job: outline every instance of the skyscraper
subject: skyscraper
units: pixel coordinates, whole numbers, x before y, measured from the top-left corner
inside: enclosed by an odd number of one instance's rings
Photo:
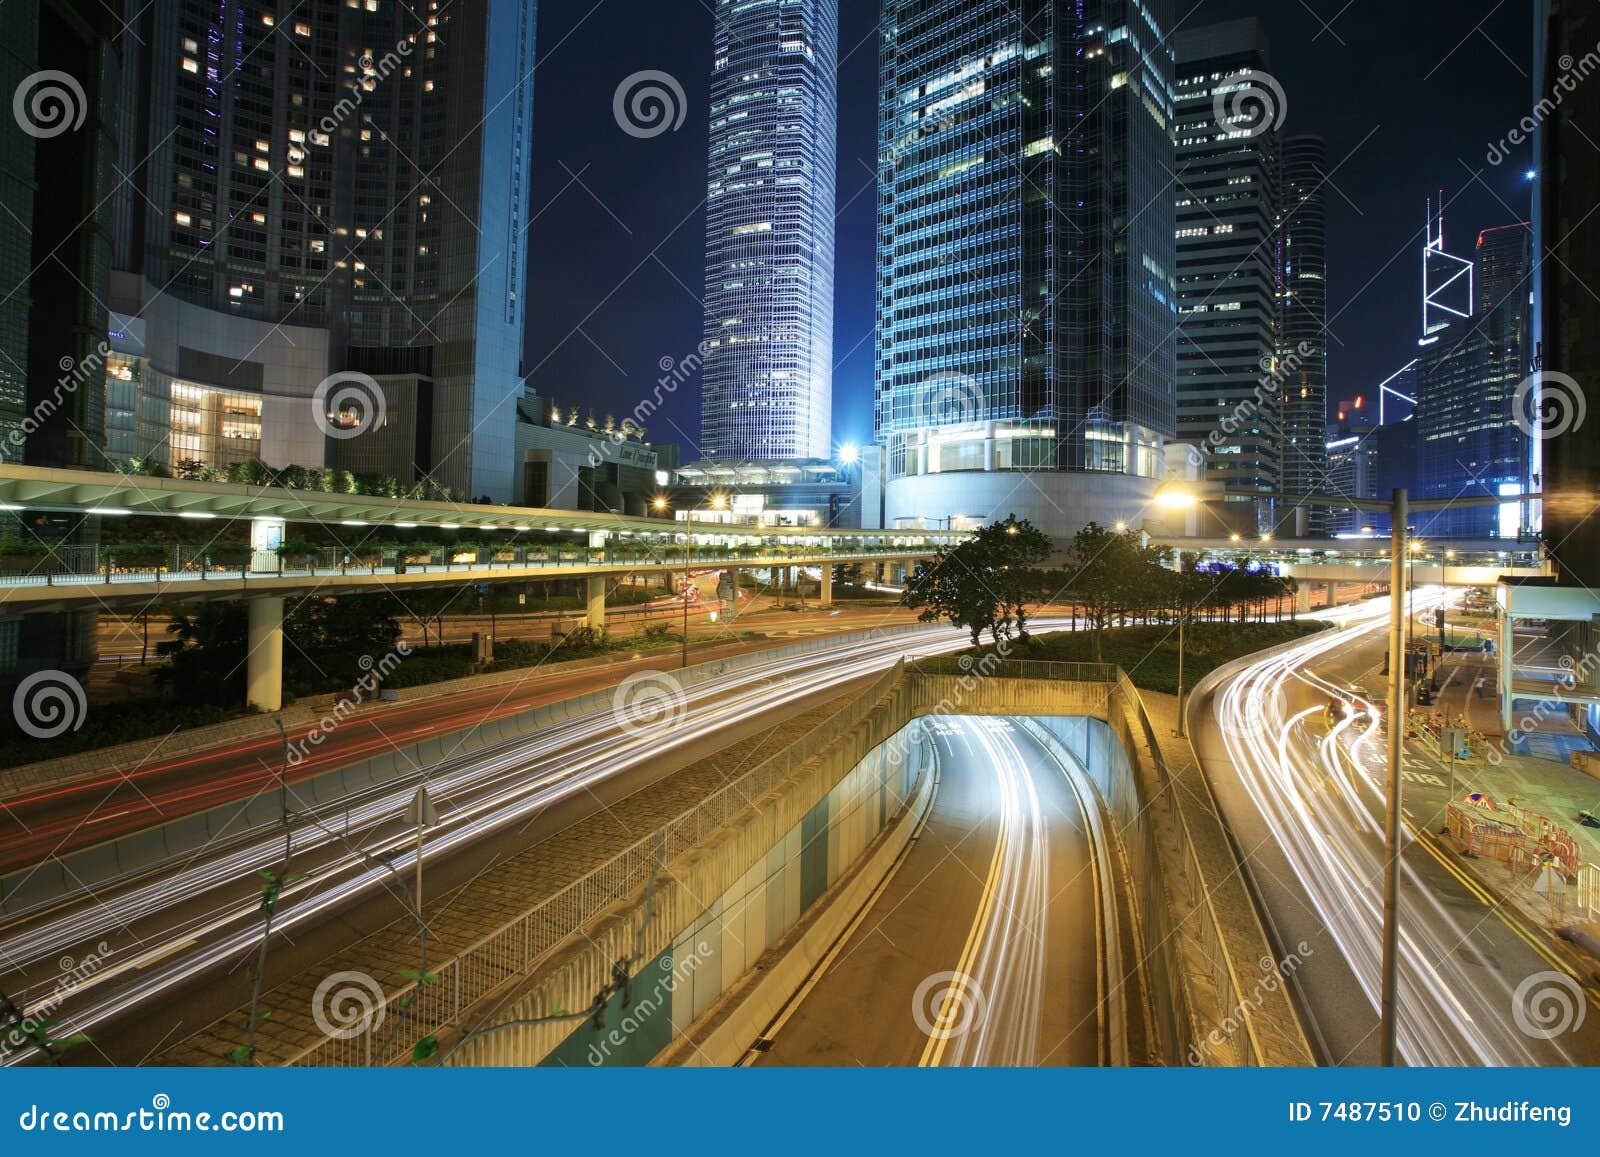
[[[417,5],[308,0],[286,12],[244,0],[173,0],[141,7],[130,30],[122,112],[123,184],[117,205],[114,341],[129,376],[111,408],[111,456],[222,468],[255,457],[274,465],[333,465],[435,480],[463,496],[512,497],[514,405],[520,395],[536,9],[533,0],[488,0],[460,7],[433,0]],[[331,377],[378,395],[349,410],[326,401]]]
[[[795,0],[779,4],[716,0],[708,178],[706,285],[706,352],[703,371],[701,453],[707,460],[764,460],[830,457],[831,447],[832,338],[836,176],[838,0]]]
[[[1168,4],[1117,0],[1069,3],[1034,0],[885,0],[881,76],[876,431],[886,450],[886,518],[890,525],[1027,515],[1059,539],[1094,521],[1136,517],[1158,485],[1164,441],[1174,434],[1175,287],[1172,60],[1166,41]]]
[[[1283,426],[1281,484],[1284,494],[1307,494],[1327,491],[1326,433],[1328,417],[1327,390],[1328,385],[1326,213],[1323,193],[1327,178],[1326,145],[1321,137],[1293,133],[1281,142],[1282,194],[1279,229],[1280,289],[1278,376],[1283,398]],[[1330,511],[1321,507],[1308,509],[1309,523],[1298,529],[1321,535],[1330,529]]]
[[[1501,507],[1448,510],[1419,517],[1419,529],[1426,534],[1514,536],[1522,529],[1519,496],[1527,488],[1527,439],[1517,423],[1514,395],[1529,371],[1529,282],[1531,267],[1531,229],[1520,223],[1481,233],[1472,264],[1476,288],[1471,315],[1437,327],[1423,339],[1418,370],[1419,495],[1436,499],[1505,495],[1509,501]]]
[[[12,466],[81,467],[99,463],[104,435],[106,294],[110,267],[110,199],[115,186],[119,21],[110,7],[73,0],[22,0],[4,9],[5,45],[0,51],[0,89],[12,97],[9,114],[0,118],[0,461]],[[0,614],[0,687],[32,671],[54,668],[80,673],[94,664],[96,615],[82,610],[55,614]],[[100,518],[16,511],[0,514],[0,538],[36,535],[48,543],[91,545],[99,540]]]
[[[1271,68],[1266,33],[1259,20],[1251,18],[1182,31],[1175,38],[1177,110],[1177,283],[1180,326],[1177,347],[1178,437],[1201,449],[1206,479],[1229,489],[1270,495],[1278,490],[1285,455],[1282,395],[1287,386],[1278,380],[1280,359],[1278,327],[1279,193],[1278,135],[1264,109],[1241,108],[1237,96]],[[1271,498],[1228,501],[1216,508],[1232,528],[1251,532],[1273,530]]]

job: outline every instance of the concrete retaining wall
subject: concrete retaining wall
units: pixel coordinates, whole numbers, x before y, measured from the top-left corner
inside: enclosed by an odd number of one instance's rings
[[[680,1034],[688,1017],[702,1011],[791,919],[773,917],[770,898],[757,927],[750,925],[753,897],[784,876],[779,867],[794,859],[796,831],[804,848],[806,816],[859,766],[867,754],[920,714],[989,714],[1087,717],[1049,722],[1049,731],[1086,764],[1113,818],[1133,926],[1133,968],[1140,976],[1140,1030],[1131,1063],[1308,1064],[1313,1059],[1297,1017],[1283,993],[1244,993],[1238,977],[1255,974],[1271,948],[1252,909],[1244,916],[1210,902],[1213,892],[1241,888],[1232,860],[1198,854],[1153,732],[1132,684],[1085,684],[970,676],[931,676],[909,672],[888,689],[871,713],[704,847],[668,866],[648,908],[638,902],[586,931],[496,1005],[462,1027],[515,1026],[474,1038],[450,1055],[451,1064],[488,1065],[644,1063]],[[656,995],[651,1018],[638,1018],[609,1046],[608,1027],[573,1030],[570,1021],[535,1022],[557,1009],[585,1008],[608,981],[614,960],[647,960],[639,982]],[[741,912],[745,921],[737,953],[725,948]],[[619,1002],[606,1019],[611,1028],[629,1015]],[[1248,1003],[1247,1033],[1230,1027]],[[724,1047],[711,1063],[725,1063]]]

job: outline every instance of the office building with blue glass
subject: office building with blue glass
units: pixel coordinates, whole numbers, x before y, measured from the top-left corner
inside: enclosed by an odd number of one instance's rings
[[[1138,518],[1159,483],[1164,443],[1174,435],[1175,228],[1173,58],[1166,39],[1172,12],[1165,1],[885,0],[881,78],[876,434],[885,451],[887,524],[958,525],[1019,514],[1061,539],[1089,522]]]
[[[714,62],[711,82],[705,292],[706,337],[702,389],[701,457],[712,463],[827,459],[831,449],[838,38],[838,0],[785,0],[781,3],[717,0],[714,15]]]

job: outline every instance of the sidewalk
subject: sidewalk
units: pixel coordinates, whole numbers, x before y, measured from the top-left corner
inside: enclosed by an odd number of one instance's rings
[[[1600,828],[1584,827],[1577,818],[1583,812],[1600,815],[1600,781],[1571,766],[1564,757],[1573,745],[1588,747],[1581,736],[1550,729],[1554,726],[1570,726],[1564,717],[1552,717],[1528,738],[1529,755],[1504,751],[1496,711],[1491,734],[1482,710],[1474,710],[1482,701],[1463,693],[1476,679],[1459,680],[1452,696],[1441,697],[1447,721],[1465,712],[1473,727],[1489,735],[1490,750],[1475,750],[1472,758],[1454,761],[1455,802],[1474,792],[1484,792],[1499,807],[1516,807],[1547,818],[1573,838],[1581,865],[1600,865]],[[1534,891],[1541,874],[1536,867],[1514,867],[1512,862],[1471,854],[1455,836],[1439,834],[1442,806],[1431,805],[1414,811],[1416,831],[1427,832],[1437,846],[1502,904],[1512,909],[1526,925],[1556,934],[1573,927],[1600,941],[1600,912],[1581,906],[1576,886],[1557,878],[1544,893]],[[1451,766],[1428,741],[1412,740],[1407,742],[1405,763],[1408,781],[1419,772],[1448,786]],[[1600,959],[1589,957],[1580,966],[1591,976],[1600,975]],[[1428,791],[1442,801],[1447,793]]]

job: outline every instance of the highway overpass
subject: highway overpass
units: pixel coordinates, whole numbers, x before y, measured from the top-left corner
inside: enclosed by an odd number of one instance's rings
[[[750,526],[717,520],[717,511],[689,521],[291,490],[287,488],[0,465],[0,511],[62,513],[110,519],[140,516],[184,519],[198,524],[191,541],[168,547],[164,559],[127,561],[132,551],[112,545],[66,547],[0,572],[0,613],[139,609],[207,599],[246,599],[250,614],[247,696],[250,704],[268,712],[281,707],[283,599],[298,594],[340,595],[389,589],[569,578],[586,580],[588,624],[604,626],[607,584],[630,573],[821,566],[822,603],[831,603],[832,565],[881,562],[906,566],[966,537],[965,532]],[[359,545],[298,555],[285,553],[285,527],[296,522],[346,529],[363,544],[385,531],[436,531],[504,537],[504,545],[415,549]],[[247,522],[252,530],[250,546],[216,546],[206,522]]]

